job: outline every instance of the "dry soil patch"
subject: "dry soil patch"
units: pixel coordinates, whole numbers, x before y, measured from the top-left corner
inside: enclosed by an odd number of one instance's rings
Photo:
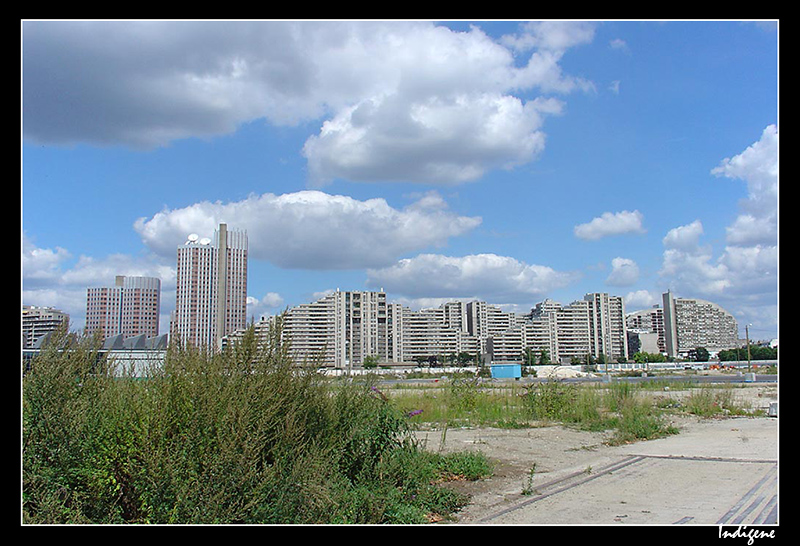
[[[543,425],[538,427],[522,429],[477,428],[452,428],[445,430],[419,431],[418,437],[430,451],[455,452],[472,450],[484,453],[494,463],[494,474],[489,478],[473,482],[457,482],[449,485],[471,495],[471,502],[456,515],[456,523],[468,524],[477,523],[485,517],[525,500],[537,488],[581,472],[588,472],[609,465],[631,450],[631,446],[609,446],[610,432],[588,432],[558,425]],[[768,409],[770,402],[777,401],[777,389],[775,385],[754,385],[750,387],[734,389],[735,395],[754,409]],[[694,416],[676,415],[668,418],[686,438],[705,438],[704,420]],[[657,396],[686,396],[685,392],[670,391]],[[735,420],[730,420],[730,426],[736,428]],[[723,424],[722,429],[731,428]]]

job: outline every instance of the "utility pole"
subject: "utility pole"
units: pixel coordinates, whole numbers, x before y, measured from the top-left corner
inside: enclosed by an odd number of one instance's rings
[[[746,330],[746,345],[747,349],[748,369],[748,373],[752,372],[751,371],[751,358],[749,340],[749,324],[745,326]]]

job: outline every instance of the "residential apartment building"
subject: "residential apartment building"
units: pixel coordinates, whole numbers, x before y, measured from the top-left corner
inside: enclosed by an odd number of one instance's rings
[[[399,360],[397,341],[392,337],[391,321],[398,319],[393,316],[397,309],[390,310],[383,292],[337,291],[312,302],[289,309],[279,317],[269,317],[261,320],[256,326],[257,332],[265,332],[280,320],[281,338],[287,345],[289,353],[295,362],[347,369],[353,366],[361,366],[366,357],[377,357],[379,362],[394,362]]]
[[[385,364],[437,361],[446,362],[465,353],[480,362],[520,362],[525,350],[531,348],[538,353],[544,349],[554,362],[586,361],[587,355],[599,356],[607,350],[614,359],[627,355],[622,299],[602,294],[592,294],[565,307],[550,300],[541,303],[527,316],[512,313],[482,301],[451,301],[437,307],[415,311],[397,304],[387,302],[384,292],[337,291],[316,301],[289,309],[280,317],[282,336],[294,361],[346,369],[362,365],[366,357],[373,356]],[[279,317],[269,317],[256,326],[264,333]]]
[[[547,328],[552,341],[550,353],[552,362],[566,364],[577,361],[585,362],[592,349],[590,324],[591,320],[589,302],[585,300],[578,300],[565,307],[549,305],[544,307],[549,322],[542,324],[542,328]]]
[[[602,293],[585,294],[584,299],[565,306],[548,299],[536,305],[528,315],[494,322],[494,331],[488,333],[489,352],[493,361],[520,361],[525,350],[530,348],[538,356],[543,350],[552,362],[566,364],[573,362],[585,362],[590,354],[595,359],[604,358],[616,361],[628,357],[626,324],[624,318],[624,304],[622,298]]]
[[[546,352],[551,362],[565,364],[577,361],[585,362],[592,349],[590,302],[585,300],[576,301],[566,306],[548,299],[535,306],[530,313],[518,319],[517,325],[513,328],[493,335],[490,340],[490,353],[492,361],[499,362],[505,361],[512,362],[521,360],[523,351],[530,348],[537,357],[542,351]]]
[[[585,295],[584,300],[589,303],[591,346],[591,354],[596,358],[603,356],[614,361],[619,360],[623,361],[628,359],[627,336],[624,301],[622,297],[616,296],[610,296],[606,293],[591,293]]]
[[[479,354],[481,346],[477,337],[467,331],[467,305],[462,302],[451,302],[434,309],[415,311],[396,303],[387,303],[385,292],[379,291],[337,291],[312,302],[291,308],[278,317],[266,317],[256,324],[256,330],[262,337],[280,321],[281,335],[294,362],[346,369],[363,365],[365,358],[374,356],[381,364],[396,364],[426,361],[432,357],[442,361],[466,351],[473,355]]]
[[[666,354],[671,357],[685,356],[690,351],[699,347],[703,347],[713,354],[721,350],[728,349],[739,345],[738,326],[734,317],[718,305],[701,299],[677,298],[669,291],[662,295]]]
[[[639,338],[637,342],[639,349],[644,352],[659,353],[666,354],[665,330],[664,325],[664,314],[663,309],[657,305],[650,308],[630,313],[626,317],[626,324],[629,335],[635,335]]]
[[[51,307],[43,307],[22,305],[22,338],[23,348],[27,348],[34,347],[38,341],[42,340],[44,336],[69,323],[70,318],[68,314]]]
[[[367,357],[377,357],[379,361],[395,361],[399,355],[393,354],[390,350],[386,294],[382,292],[360,291],[337,291],[334,295],[337,302],[337,320],[339,324],[339,331],[343,333],[343,338],[340,346],[341,356],[340,360],[346,367],[362,364]]]
[[[463,353],[469,353],[474,359],[483,354],[485,345],[477,335],[470,331],[467,316],[469,304],[456,301],[446,303],[438,307],[413,311],[408,308],[402,308],[401,322],[397,324],[395,329],[400,335],[400,344],[399,361],[408,361],[422,362],[434,358],[441,363],[454,358]]]
[[[116,276],[114,287],[91,287],[87,289],[86,314],[86,331],[90,333],[97,332],[104,338],[120,335],[127,337],[143,335],[150,337],[158,336],[159,332],[160,299],[161,283],[160,279],[152,277],[126,276]]]
[[[486,341],[489,338],[498,336],[507,331],[516,327],[522,321],[522,317],[518,316],[514,313],[504,311],[500,308],[494,305],[481,301],[473,301],[466,304],[467,331],[481,340],[481,346],[482,352],[487,352]]]
[[[655,352],[660,331],[665,345],[670,317],[676,317],[672,336],[685,351],[701,346],[714,348],[734,346],[736,326],[731,316],[715,305],[699,300],[670,298],[668,311],[655,308],[626,316],[623,298],[602,293],[590,293],[566,306],[548,299],[539,303],[526,315],[511,313],[482,301],[451,301],[434,308],[414,311],[399,304],[387,302],[384,292],[342,292],[338,291],[313,302],[292,308],[282,315],[282,339],[288,343],[290,353],[296,361],[314,362],[318,365],[346,369],[362,365],[366,357],[375,355],[382,364],[427,362],[434,358],[441,363],[466,352],[483,362],[521,362],[525,351],[532,350],[537,358],[544,350],[552,363],[568,364],[603,358],[610,362],[629,359],[628,332],[636,333],[640,338],[636,348]],[[278,317],[269,317],[256,326],[261,331],[276,323]]]
[[[246,232],[228,229],[223,222],[215,232],[213,239],[201,238],[194,234],[190,235],[185,244],[177,249],[177,271],[176,304],[171,321],[171,336],[180,342],[208,348],[220,348],[224,337],[244,328],[246,323],[248,241]]]

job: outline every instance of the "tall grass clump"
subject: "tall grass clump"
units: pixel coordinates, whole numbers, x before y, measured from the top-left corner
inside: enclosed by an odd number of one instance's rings
[[[556,381],[548,381],[536,385],[528,391],[525,397],[526,403],[532,417],[544,421],[553,421],[584,430],[599,432],[610,431],[609,444],[619,444],[641,440],[657,438],[676,433],[676,429],[668,424],[655,406],[649,399],[639,396],[636,387],[626,382],[612,383],[602,387],[588,386],[581,387]]]
[[[533,418],[548,421],[560,421],[568,418],[578,397],[578,392],[576,386],[556,381],[546,381],[534,385],[525,395],[525,400],[527,408]]]
[[[409,431],[406,417],[369,384],[350,381],[333,384],[312,370],[295,367],[275,332],[266,340],[257,340],[252,327],[240,342],[221,352],[171,345],[163,364],[141,378],[105,360],[98,354],[96,340],[65,337],[38,356],[23,377],[23,461],[22,510],[24,523],[90,524],[144,523],[167,524],[351,523],[423,523],[435,513],[447,515],[468,500],[437,485],[449,463],[443,456],[428,453],[418,447]]]
[[[722,389],[711,387],[693,388],[684,401],[684,407],[686,411],[697,416],[709,418],[712,417],[736,415],[749,415],[753,413],[752,407],[738,399],[731,388],[727,387]]]

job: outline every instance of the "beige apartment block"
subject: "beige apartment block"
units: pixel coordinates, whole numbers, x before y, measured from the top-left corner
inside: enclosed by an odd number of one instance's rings
[[[36,306],[22,305],[22,336],[23,348],[27,348],[34,347],[36,343],[49,333],[69,323],[70,318],[68,314],[51,307],[42,307]]]
[[[669,291],[662,295],[664,314],[665,342],[668,356],[674,357],[687,355],[689,351],[701,347],[706,348],[712,354],[722,350],[739,346],[738,326],[736,320],[731,314],[715,303],[699,299],[677,298]]]

